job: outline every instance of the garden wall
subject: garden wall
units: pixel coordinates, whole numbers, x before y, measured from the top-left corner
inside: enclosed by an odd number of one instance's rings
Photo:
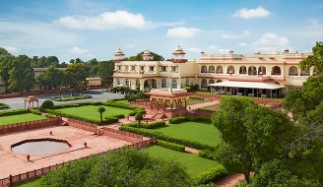
[[[53,118],[33,121],[20,123],[6,125],[0,126],[0,134],[9,133],[14,132],[21,131],[29,129],[34,129],[42,127],[52,126],[57,125],[61,122],[61,117],[55,117]]]

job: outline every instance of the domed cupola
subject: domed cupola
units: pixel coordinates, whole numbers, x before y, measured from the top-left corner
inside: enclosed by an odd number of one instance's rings
[[[145,50],[143,54],[143,60],[146,61],[151,61],[153,57],[150,51],[146,50]]]
[[[116,62],[120,62],[125,59],[124,58],[125,55],[121,49],[120,48],[116,50],[115,55],[114,53],[115,59],[112,61]]]
[[[179,46],[177,46],[177,47],[172,54],[173,54],[173,58],[172,62],[175,63],[183,63],[187,62],[187,59],[184,58],[185,54],[186,54],[183,49]]]

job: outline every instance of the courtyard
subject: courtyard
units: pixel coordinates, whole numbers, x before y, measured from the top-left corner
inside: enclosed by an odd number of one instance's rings
[[[104,152],[110,149],[118,148],[123,146],[132,144],[133,143],[107,136],[101,136],[95,135],[91,132],[68,126],[54,126],[52,127],[48,127],[5,134],[0,136],[0,157],[6,159],[1,159],[0,164],[1,165],[0,172],[0,178],[5,178],[11,175],[15,175],[26,172],[61,163],[99,153]],[[30,155],[30,161],[27,160],[27,155],[23,154],[13,153],[11,150],[11,146],[16,143],[26,140],[30,140],[31,139],[55,139],[67,141],[71,146],[70,148],[60,153],[48,155]],[[87,147],[83,146],[86,141]],[[49,133],[52,132],[52,135]]]

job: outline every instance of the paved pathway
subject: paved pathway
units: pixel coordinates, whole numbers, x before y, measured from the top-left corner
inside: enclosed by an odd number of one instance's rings
[[[232,187],[237,184],[242,180],[244,179],[244,176],[241,174],[236,174],[238,173],[230,175],[229,175],[223,178],[217,182],[216,181],[216,186],[221,187]]]
[[[219,103],[219,100],[211,100],[213,101],[202,103],[200,103],[188,106],[187,108],[188,110],[192,110],[208,106],[214,105]]]
[[[73,103],[77,102],[96,101],[106,101],[109,99],[123,98],[124,96],[123,94],[107,92],[106,89],[97,89],[95,90],[90,90],[83,93],[84,94],[93,96],[91,97],[93,98],[70,101],[58,102],[60,101],[53,101],[55,105],[58,104]],[[3,99],[0,99],[0,103],[4,103],[9,105],[10,107],[11,108],[7,110],[22,109],[24,108],[24,99],[28,96],[22,96],[24,97],[19,97]],[[45,95],[40,95],[36,96],[39,100],[39,105],[40,105],[46,100],[50,99],[55,96],[58,96],[58,94],[47,94]],[[3,111],[5,110],[0,110]]]

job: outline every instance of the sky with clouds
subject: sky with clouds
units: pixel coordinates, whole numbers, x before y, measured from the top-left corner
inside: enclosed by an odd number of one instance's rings
[[[94,58],[101,60],[113,59],[115,50],[121,48],[129,56],[135,55],[144,50],[150,50],[170,59],[172,51],[179,45],[183,47],[189,58],[199,58],[202,50],[207,54],[216,54],[227,53],[230,49],[237,53],[252,53],[260,51],[262,53],[271,53],[283,50],[287,48],[292,52],[310,52],[316,41],[323,41],[323,0],[297,0],[293,1],[279,0],[181,0],[172,1],[160,0],[32,0],[25,1],[16,0],[0,0],[0,46],[5,48],[14,55],[25,54],[29,56],[57,56],[61,62],[76,58],[80,58],[85,61]]]

